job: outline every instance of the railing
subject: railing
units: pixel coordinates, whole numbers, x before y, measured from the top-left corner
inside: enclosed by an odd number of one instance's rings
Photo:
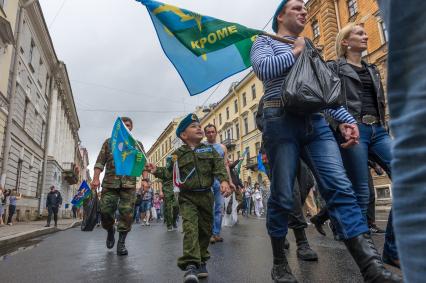
[[[257,170],[258,164],[257,157],[252,157],[247,159],[246,168],[254,171]]]
[[[79,180],[79,176],[78,171],[74,163],[70,162],[64,162],[62,165],[63,171],[62,175],[64,179],[69,185],[73,185],[78,183]]]
[[[224,145],[230,150],[236,147],[236,140],[232,139],[226,139],[221,143]]]

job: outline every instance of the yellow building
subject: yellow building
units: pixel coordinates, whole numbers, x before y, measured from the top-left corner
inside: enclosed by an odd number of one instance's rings
[[[381,74],[383,84],[386,90],[387,67],[386,69],[388,46],[387,48],[388,37],[387,30],[382,18],[380,17],[378,4],[376,0],[309,0],[305,1],[308,12],[307,23],[303,35],[313,40],[316,46],[321,49],[325,60],[332,60],[336,59],[335,46],[336,37],[339,30],[351,22],[359,23],[363,24],[369,38],[368,43],[368,48],[363,57],[364,60],[377,66]],[[387,202],[391,199],[391,182],[387,176],[378,176],[372,170],[376,191],[377,199]]]

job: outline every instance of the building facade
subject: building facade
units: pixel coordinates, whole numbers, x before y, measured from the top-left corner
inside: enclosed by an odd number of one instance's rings
[[[80,126],[69,79],[65,64],[58,59],[39,2],[31,0],[21,0],[19,1],[0,1],[0,3],[7,3],[8,8],[12,9],[11,3],[16,4],[10,13],[15,16],[14,21],[10,18],[14,34],[14,47],[7,46],[8,51],[1,55],[1,83],[3,84],[3,71],[6,70],[7,78],[6,112],[7,116],[1,142],[2,147],[1,185],[6,189],[15,190],[23,196],[18,202],[15,216],[18,221],[22,221],[34,219],[46,213],[45,204],[45,197],[51,185],[55,185],[63,195],[64,203],[59,214],[65,216],[70,208],[68,204],[75,192],[77,184],[81,181],[81,172],[86,171],[84,160],[80,150],[80,142],[78,131]]]
[[[0,170],[3,156],[3,146],[5,130],[7,121],[9,101],[7,93],[9,82],[10,68],[12,59],[12,55],[14,51],[15,38],[14,37],[16,20],[18,8],[18,1],[8,1],[0,0]]]

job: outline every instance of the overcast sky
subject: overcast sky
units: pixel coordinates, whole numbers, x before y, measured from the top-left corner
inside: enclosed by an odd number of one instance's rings
[[[213,89],[194,97],[190,97],[180,77],[162,51],[153,26],[146,10],[141,4],[133,0],[40,0],[46,21],[59,59],[65,62],[68,69],[81,126],[79,134],[83,146],[88,148],[91,171],[103,141],[111,135],[113,123],[118,116],[130,116],[134,121],[134,134],[145,146],[147,151],[167,125],[173,118],[193,111],[197,105],[202,105],[210,95]],[[280,0],[197,0],[168,0],[167,3],[206,15],[260,29],[270,20]],[[239,80],[243,74],[239,74],[232,77],[224,82],[216,93],[209,99],[207,104],[219,101],[226,93],[231,82]]]

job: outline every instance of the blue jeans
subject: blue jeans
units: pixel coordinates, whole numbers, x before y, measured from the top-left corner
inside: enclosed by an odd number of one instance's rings
[[[425,39],[426,29],[424,22],[426,11],[422,0],[405,1],[401,0],[382,1],[390,6],[389,40],[389,55],[388,94],[391,119],[391,128],[394,138],[392,169],[393,173],[393,213],[395,233],[405,282],[425,282],[426,274],[426,169],[426,82],[425,78],[426,70],[426,43]]]
[[[360,207],[364,217],[366,217],[369,201],[369,174],[368,159],[373,160],[385,170],[389,177],[392,177],[391,170],[392,152],[391,154],[392,140],[384,127],[379,124],[370,125],[362,124],[358,124],[360,135],[359,144],[347,149],[340,148],[343,161],[348,176],[351,182]],[[393,234],[392,219],[390,214],[386,231],[386,239],[384,247],[384,252],[394,260],[398,259],[398,253],[395,242],[395,238]],[[343,142],[341,135],[338,134],[338,143]]]
[[[263,115],[264,126],[263,137],[265,144],[265,148],[271,169],[271,194],[268,201],[267,218],[267,227],[270,237],[284,237],[288,230],[288,216],[293,210],[293,189],[300,156],[311,169],[316,178],[321,194],[327,203],[331,219],[339,236],[345,239],[349,239],[369,231],[358,204],[350,182],[346,176],[339,149],[334,137],[323,116],[319,114],[315,114],[308,116],[299,116],[288,113],[279,108],[265,108]]]
[[[212,233],[217,236],[220,235],[222,225],[222,221],[223,203],[224,202],[223,197],[220,190],[220,184],[219,182],[216,178],[213,185],[214,201],[214,205],[213,209],[214,215],[213,229]]]

